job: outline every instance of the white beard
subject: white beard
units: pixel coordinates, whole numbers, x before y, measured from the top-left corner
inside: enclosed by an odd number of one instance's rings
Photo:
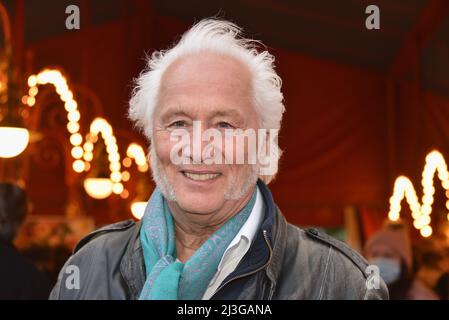
[[[173,186],[169,182],[167,177],[165,173],[160,166],[160,162],[157,156],[153,143],[151,143],[150,148],[150,165],[152,173],[153,180],[158,188],[159,187],[161,191],[165,198],[169,201],[176,201],[176,195]]]
[[[254,186],[257,182],[258,178],[258,170],[259,170],[257,165],[251,165],[251,170],[241,189],[234,185],[237,183],[234,180],[231,184],[226,192],[225,191],[224,198],[227,200],[238,200],[242,198],[246,195],[250,188]]]

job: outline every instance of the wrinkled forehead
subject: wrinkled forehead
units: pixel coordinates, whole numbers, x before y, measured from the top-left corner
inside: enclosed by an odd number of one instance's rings
[[[157,109],[174,108],[178,112],[184,109],[187,111],[218,112],[239,112],[244,114],[249,112],[253,107],[251,74],[247,67],[237,59],[227,55],[211,53],[199,53],[182,57],[171,64],[164,73],[162,77],[158,100]]]
[[[200,84],[204,83],[213,84],[219,84],[227,86],[240,87],[251,87],[251,74],[247,66],[238,59],[229,55],[210,52],[202,52],[193,54],[186,55],[177,59],[168,66],[163,75],[161,81],[161,86],[163,89],[175,86],[184,86],[190,84]]]

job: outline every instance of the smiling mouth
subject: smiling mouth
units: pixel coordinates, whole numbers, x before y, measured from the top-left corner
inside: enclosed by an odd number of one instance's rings
[[[194,172],[182,171],[182,174],[186,177],[192,180],[197,181],[206,181],[215,179],[222,175],[221,173],[214,173],[208,172],[204,173],[198,172]]]

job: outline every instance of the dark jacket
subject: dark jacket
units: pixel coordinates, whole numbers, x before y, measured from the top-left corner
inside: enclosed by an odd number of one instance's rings
[[[388,290],[381,279],[379,289],[367,289],[366,281],[368,276],[366,269],[368,265],[365,259],[346,245],[314,229],[303,230],[288,223],[276,206],[266,185],[259,181],[258,185],[265,201],[265,215],[260,228],[250,248],[235,270],[223,282],[212,297],[214,299],[388,299]],[[104,227],[88,235],[76,247],[73,254],[61,271],[56,284],[49,299],[138,299],[145,280],[145,269],[140,238],[140,224],[129,220]],[[73,265],[79,270],[79,287],[73,287]]]
[[[19,253],[15,247],[11,244],[0,240],[0,300],[37,299],[47,299],[53,284],[46,275],[38,270],[35,266]]]

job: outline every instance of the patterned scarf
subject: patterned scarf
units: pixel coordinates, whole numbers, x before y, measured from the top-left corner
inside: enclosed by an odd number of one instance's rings
[[[250,200],[242,210],[230,219],[219,229],[212,234],[190,258],[184,263],[176,259],[176,251],[173,218],[167,203],[160,190],[156,188],[148,202],[142,222],[140,234],[144,260],[146,269],[146,280],[139,298],[141,300],[197,300],[201,299],[210,281],[216,272],[220,261],[226,249],[248,218],[254,206],[257,192],[256,188]]]

